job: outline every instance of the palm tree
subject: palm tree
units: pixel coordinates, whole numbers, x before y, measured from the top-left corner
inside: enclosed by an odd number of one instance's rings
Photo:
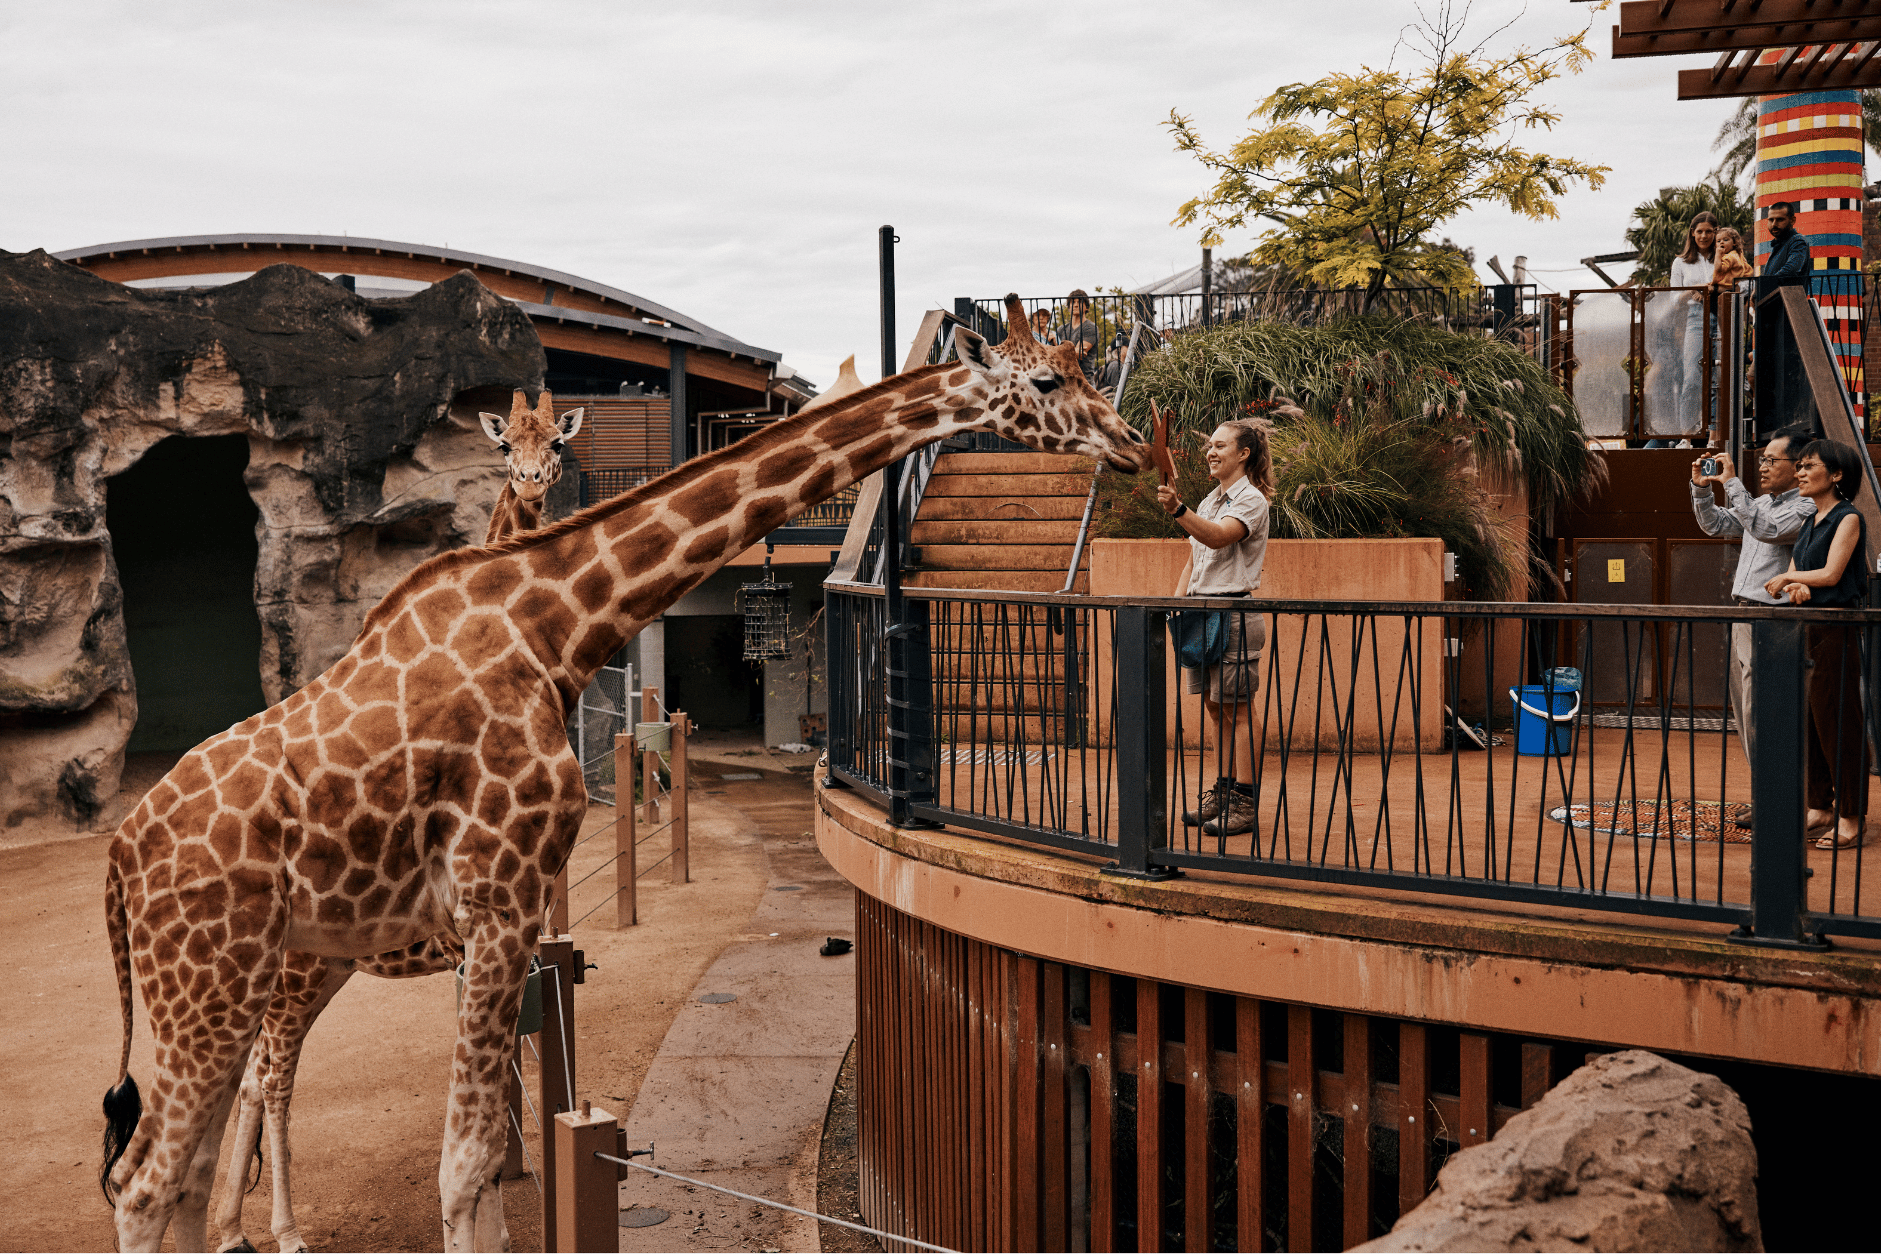
[[[1661,286],[1668,282],[1671,261],[1684,246],[1688,224],[1699,211],[1711,211],[1721,226],[1735,228],[1745,240],[1751,240],[1755,217],[1753,199],[1735,183],[1716,176],[1710,181],[1687,187],[1667,187],[1658,196],[1636,207],[1625,236],[1628,245],[1640,252],[1631,277],[1633,282],[1645,286]]]
[[[1753,168],[1757,139],[1757,97],[1747,97],[1721,127],[1713,146],[1714,150],[1724,149],[1724,155],[1712,176],[1733,184]],[[1859,93],[1863,131],[1867,145],[1881,155],[1881,91],[1864,91]]]

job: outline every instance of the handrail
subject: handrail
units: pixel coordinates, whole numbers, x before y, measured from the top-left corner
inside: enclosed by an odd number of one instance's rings
[[[1755,301],[1759,308],[1775,299],[1781,302],[1814,401],[1818,419],[1827,437],[1864,451],[1866,440],[1855,426],[1853,411],[1833,358],[1832,347],[1818,307],[1809,299],[1802,285],[1783,285]],[[1863,518],[1871,544],[1881,543],[1881,481],[1870,458],[1861,458],[1868,490],[1852,503]]]
[[[1105,470],[1104,462],[1100,461],[1093,467],[1092,478],[1066,580],[1061,593],[1071,593],[1087,539],[1096,497],[1099,477]],[[1133,327],[1112,405],[1115,409],[1121,401],[1132,372],[1138,341],[1144,325],[1139,322]]]
[[[1431,617],[1522,618],[1538,620],[1647,619],[1658,621],[1802,621],[1812,625],[1839,623],[1881,625],[1881,610],[1840,610],[1810,607],[1733,605],[1723,606],[1633,605],[1585,603],[1438,601],[1351,601],[1217,597],[1145,597],[1106,595],[1073,595],[988,589],[958,589],[922,586],[903,589],[906,600],[1000,602],[1016,604],[1071,605],[1096,609],[1132,607],[1177,611],[1228,610],[1274,614],[1313,614],[1340,612]],[[831,579],[822,584],[826,591],[871,596],[884,595],[881,586]]]

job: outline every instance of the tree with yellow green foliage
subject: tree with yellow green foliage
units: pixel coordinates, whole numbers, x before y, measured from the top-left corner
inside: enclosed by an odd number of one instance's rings
[[[1535,220],[1557,217],[1556,200],[1576,182],[1599,188],[1609,168],[1523,149],[1515,140],[1523,131],[1552,129],[1560,115],[1530,100],[1541,87],[1591,61],[1585,30],[1538,49],[1491,57],[1481,45],[1462,47],[1463,11],[1446,2],[1406,32],[1425,63],[1415,71],[1368,69],[1280,87],[1251,116],[1259,124],[1224,154],[1206,147],[1190,118],[1172,110],[1169,121],[1180,151],[1192,153],[1217,179],[1211,191],[1181,206],[1175,225],[1203,224],[1203,244],[1218,245],[1224,231],[1270,222],[1248,261],[1281,267],[1320,287],[1365,287],[1367,309],[1388,286],[1473,285],[1477,279],[1462,255],[1431,243],[1436,228],[1474,204],[1499,204]]]

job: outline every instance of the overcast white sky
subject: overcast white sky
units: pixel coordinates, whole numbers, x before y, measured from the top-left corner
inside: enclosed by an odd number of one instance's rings
[[[0,99],[6,134],[0,248],[57,250],[115,240],[224,232],[338,233],[438,244],[554,267],[635,292],[775,351],[821,386],[852,351],[869,379],[878,367],[875,230],[886,222],[898,228],[899,322],[905,338],[924,309],[962,295],[1047,294],[1148,283],[1197,260],[1196,232],[1168,225],[1176,207],[1207,184],[1199,165],[1174,152],[1162,123],[1172,107],[1193,115],[1213,144],[1230,144],[1257,101],[1280,84],[1385,61],[1415,6],[1402,0],[1157,0],[1153,3],[788,3],[648,4],[618,0],[247,3],[0,0]],[[1564,121],[1533,146],[1614,167],[1605,190],[1573,192],[1550,223],[1477,210],[1445,228],[1483,260],[1525,253],[1539,279],[1561,289],[1595,282],[1575,259],[1619,248],[1630,208],[1664,185],[1699,180],[1716,162],[1710,141],[1733,103],[1675,100],[1676,58],[1615,63],[1605,56],[1612,12],[1600,16],[1594,67],[1545,91]],[[1586,21],[1588,6],[1557,0],[1477,0],[1472,33],[1514,21],[1495,46],[1537,45]]]

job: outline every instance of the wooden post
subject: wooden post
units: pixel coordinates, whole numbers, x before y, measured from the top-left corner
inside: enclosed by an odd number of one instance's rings
[[[619,1249],[617,1165],[595,1157],[595,1152],[617,1154],[617,1122],[614,1116],[583,1101],[581,1110],[560,1113],[554,1117],[552,1131],[561,1167],[553,1200],[555,1242],[551,1245],[545,1239],[545,1249],[570,1252],[615,1251]]]
[[[617,928],[626,928],[637,924],[636,808],[632,796],[635,756],[635,737],[629,732],[615,736],[616,814],[616,863]],[[625,793],[621,790],[625,780]]]
[[[687,795],[687,736],[690,730],[689,718],[684,712],[674,712],[672,717],[671,764],[671,883],[684,884],[689,882],[689,809]]]
[[[539,959],[543,965],[543,1028],[540,1034],[540,1091],[538,1109],[544,1123],[542,1179],[544,1249],[559,1249],[557,1242],[555,1196],[558,1167],[553,1117],[575,1107],[571,1081],[575,1071],[572,998],[574,963],[573,938],[567,934],[541,937],[538,944]]]
[[[659,818],[656,798],[658,789],[659,755],[649,749],[641,755],[643,808],[641,814],[642,820],[651,825],[657,825]],[[660,721],[658,694],[658,687],[643,687],[641,717],[642,723]]]

